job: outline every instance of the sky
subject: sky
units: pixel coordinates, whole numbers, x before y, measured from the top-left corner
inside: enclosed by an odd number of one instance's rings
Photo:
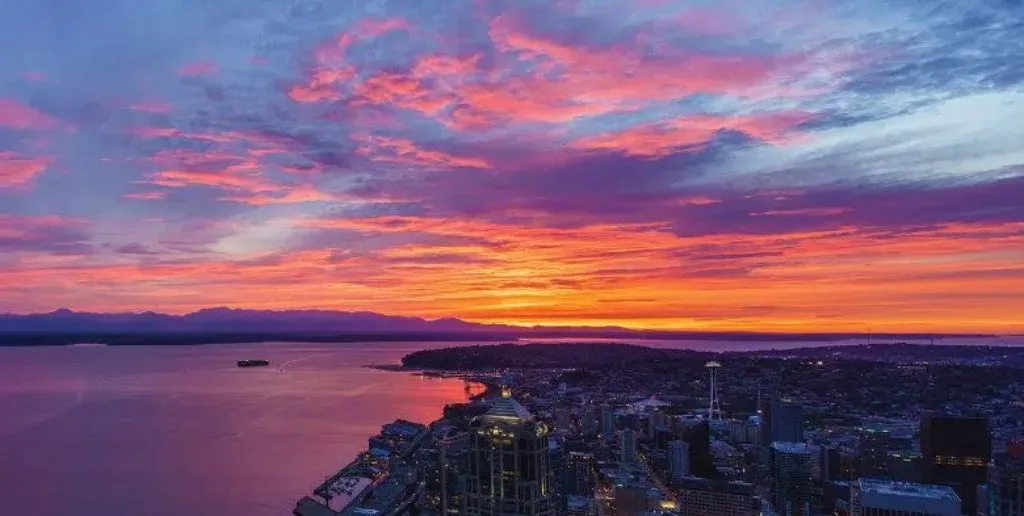
[[[1019,0],[717,0],[372,0],[357,2],[310,0],[40,0],[0,5],[0,312],[28,313],[55,310],[188,312],[205,307],[337,309],[515,324],[602,325],[682,330],[1024,332],[1024,37],[1024,4]]]

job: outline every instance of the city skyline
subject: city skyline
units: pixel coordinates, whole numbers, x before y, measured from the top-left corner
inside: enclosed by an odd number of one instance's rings
[[[1024,58],[1020,2],[988,0],[931,4],[811,0],[708,3],[649,0],[472,1],[417,5],[378,1],[355,7],[326,3],[124,1],[90,5],[26,4],[0,10],[0,123],[0,312],[35,313],[64,308],[96,312],[155,311],[180,315],[213,305],[252,309],[325,309],[523,325],[617,326],[663,330],[1024,333],[1024,253],[1024,72],[1013,64]]]

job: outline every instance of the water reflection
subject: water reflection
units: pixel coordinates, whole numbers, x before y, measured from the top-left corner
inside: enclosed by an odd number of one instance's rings
[[[268,344],[264,345],[139,348],[100,347],[22,348],[0,349],[4,372],[0,379],[0,494],[5,513],[48,515],[82,514],[175,516],[180,515],[289,514],[294,500],[365,447],[366,438],[396,416],[424,423],[437,418],[444,404],[466,399],[465,385],[459,380],[434,379],[361,367],[371,363],[394,363],[411,350],[445,345],[403,343],[360,345]],[[270,359],[271,367],[238,369],[235,360],[253,357]]]

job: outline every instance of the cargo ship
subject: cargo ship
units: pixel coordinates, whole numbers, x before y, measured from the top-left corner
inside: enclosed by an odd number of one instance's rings
[[[260,367],[267,366],[270,364],[269,360],[261,359],[249,359],[247,360],[239,360],[237,363],[238,367]]]

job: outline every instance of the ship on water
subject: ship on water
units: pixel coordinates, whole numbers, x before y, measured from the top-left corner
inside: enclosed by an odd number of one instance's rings
[[[246,360],[240,360],[237,362],[237,366],[242,368],[249,367],[258,367],[269,366],[270,363],[269,360],[261,359],[248,359]]]

